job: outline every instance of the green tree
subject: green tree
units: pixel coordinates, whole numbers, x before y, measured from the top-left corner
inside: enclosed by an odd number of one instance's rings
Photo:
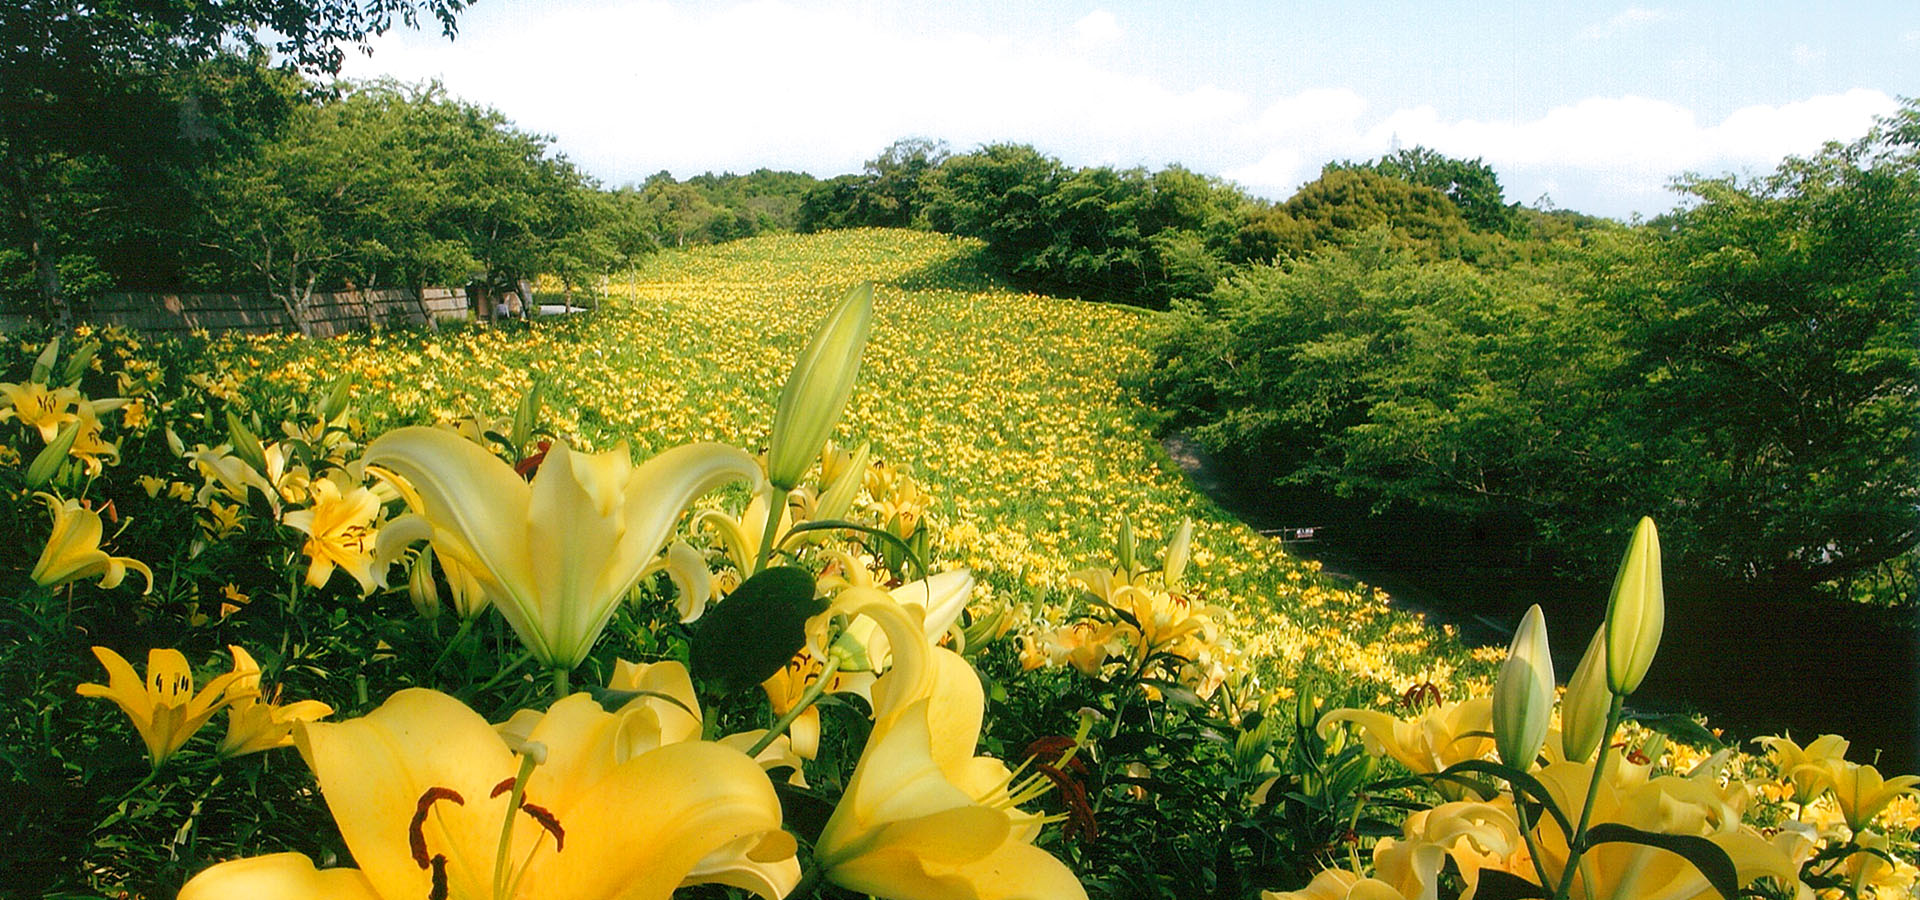
[[[1755,179],[1687,177],[1678,185],[1694,202],[1652,223],[1636,246],[1596,264],[1597,293],[1615,314],[1633,355],[1622,371],[1623,387],[1634,396],[1625,425],[1641,444],[1624,456],[1648,476],[1638,492],[1649,510],[1670,509],[1678,544],[1699,547],[1702,561],[1725,573],[1798,585],[1829,581],[1897,556],[1920,542],[1920,445],[1915,444],[1920,421],[1920,106],[1911,101],[1859,141],[1786,161],[1771,175]]]
[[[1438,190],[1454,203],[1473,229],[1490,232],[1506,232],[1512,221],[1511,209],[1507,204],[1496,173],[1480,158],[1465,160],[1448,157],[1428,148],[1417,146],[1401,150],[1366,164],[1343,162],[1329,164],[1328,171],[1365,170]]]
[[[77,5],[65,0],[23,0],[0,7],[0,176],[11,222],[8,232],[20,258],[29,266],[44,312],[63,320],[70,315],[61,273],[64,257],[83,252],[84,238],[64,231],[48,214],[61,203],[55,192],[71,186],[78,171],[100,177],[104,170],[123,169],[136,161],[165,157],[181,147],[196,149],[209,143],[207,95],[177,77],[230,51],[245,59],[272,46],[287,71],[333,74],[343,58],[342,44],[362,43],[401,22],[412,26],[423,15],[432,16],[450,37],[465,0],[315,0],[281,3],[126,3]]]

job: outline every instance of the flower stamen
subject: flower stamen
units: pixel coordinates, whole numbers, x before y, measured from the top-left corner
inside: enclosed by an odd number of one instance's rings
[[[408,832],[410,850],[413,859],[422,870],[436,865],[436,898],[445,898],[444,871],[445,859],[444,855],[429,856],[425,842],[424,825],[433,804],[442,800],[448,800],[457,805],[464,805],[464,798],[458,793],[449,788],[436,786],[430,788],[418,799],[415,812],[410,822]]]

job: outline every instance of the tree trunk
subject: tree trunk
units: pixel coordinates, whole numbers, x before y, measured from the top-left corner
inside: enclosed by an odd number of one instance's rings
[[[6,185],[21,224],[27,250],[38,277],[44,316],[63,330],[73,324],[72,309],[65,296],[61,280],[50,249],[45,245],[45,227],[33,192],[17,158],[9,155],[4,170]]]

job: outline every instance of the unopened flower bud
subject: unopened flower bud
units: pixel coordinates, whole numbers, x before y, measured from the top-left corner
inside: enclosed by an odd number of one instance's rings
[[[1639,522],[1618,570],[1609,601],[1606,615],[1607,681],[1613,693],[1625,696],[1635,691],[1644,679],[1661,639],[1664,622],[1664,600],[1660,549],[1656,530],[1652,519],[1643,517]]]
[[[1561,727],[1562,749],[1566,760],[1583,763],[1590,759],[1602,740],[1612,695],[1607,686],[1605,630],[1604,626],[1597,630],[1568,683],[1561,710]]]
[[[872,321],[873,285],[865,283],[848,290],[834,310],[824,319],[798,357],[776,407],[767,459],[768,481],[787,492],[795,488],[821,450],[840,417],[849,398]]]
[[[1554,679],[1543,613],[1537,604],[1528,610],[1518,628],[1494,689],[1492,715],[1496,748],[1504,764],[1523,770],[1531,768],[1544,742],[1552,706]]]

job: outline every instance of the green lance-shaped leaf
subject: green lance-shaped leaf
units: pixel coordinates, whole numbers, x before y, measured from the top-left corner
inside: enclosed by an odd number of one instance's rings
[[[1645,831],[1616,823],[1602,823],[1590,827],[1585,835],[1588,847],[1602,843],[1631,843],[1656,848],[1677,854],[1691,863],[1723,898],[1733,900],[1739,895],[1739,876],[1733,861],[1726,851],[1706,838],[1693,835],[1677,835]]]
[[[236,413],[230,410],[226,414],[229,431],[229,438],[236,456],[260,473],[265,474],[268,468],[263,447],[254,433]]]
[[[1562,705],[1562,750],[1566,759],[1577,762],[1589,761],[1602,740],[1612,695],[1607,686],[1605,630],[1603,625],[1595,633],[1569,681]]]
[[[774,417],[768,456],[768,480],[776,487],[788,491],[796,487],[834,429],[851,394],[872,321],[873,284],[864,283],[849,290],[832,312],[824,319],[801,352],[783,390]]]
[[[726,599],[707,611],[693,626],[690,661],[693,676],[715,693],[726,694],[751,688],[779,671],[805,644],[805,621],[826,609],[826,601],[814,597],[814,579],[802,569],[788,566],[767,567],[741,584]]]
[[[101,348],[99,342],[89,342],[84,345],[71,356],[62,370],[61,383],[67,385],[77,384]]]
[[[58,354],[60,339],[56,337],[48,342],[36,359],[31,369],[30,380],[37,383],[47,383],[51,375],[53,364]]]
[[[1555,682],[1542,609],[1536,604],[1527,611],[1517,629],[1493,691],[1492,718],[1496,749],[1505,764],[1524,770],[1533,765],[1544,741],[1552,708]]]
[[[26,475],[26,485],[31,488],[38,488],[52,478],[67,457],[77,437],[81,426],[78,422],[69,424],[58,432],[55,438],[45,446],[29,465]]]
[[[1610,691],[1622,696],[1631,695],[1642,683],[1660,642],[1664,623],[1664,600],[1660,550],[1656,528],[1651,518],[1643,517],[1636,527],[1613,584],[1606,615],[1607,679]]]

